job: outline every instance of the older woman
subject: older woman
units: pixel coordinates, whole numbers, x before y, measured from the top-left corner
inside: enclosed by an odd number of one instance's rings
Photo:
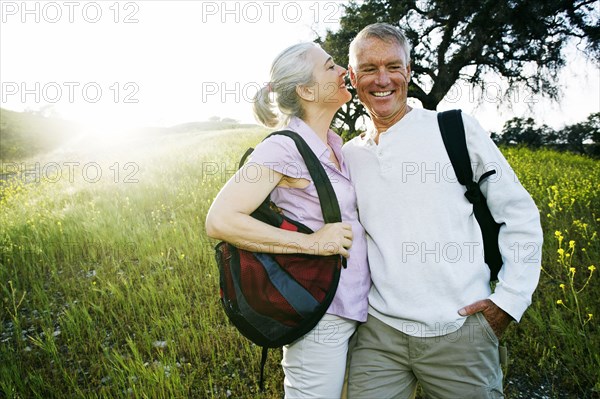
[[[329,176],[339,202],[343,222],[324,225],[317,192],[306,166],[293,141],[286,136],[272,136],[258,145],[246,167],[251,166],[255,176],[256,168],[260,169],[259,177],[250,181],[244,179],[245,173],[243,169],[230,179],[217,196],[207,215],[206,228],[208,236],[233,243],[242,248],[274,253],[290,252],[291,242],[295,252],[322,255],[341,254],[348,259],[348,267],[342,271],[336,295],[326,314],[312,331],[283,349],[284,389],[287,398],[305,397],[324,398],[340,397],[344,378],[349,339],[358,323],[367,320],[367,297],[370,281],[367,259],[365,231],[358,221],[356,198],[341,151],[342,139],[329,129],[332,119],[339,108],[352,98],[343,81],[347,70],[335,63],[321,47],[313,43],[301,43],[284,50],[273,62],[271,70],[271,82],[258,92],[253,106],[256,119],[268,127],[284,127],[299,134],[318,157]],[[254,219],[250,215],[269,194],[285,215],[306,225],[316,233],[308,235],[279,229]]]

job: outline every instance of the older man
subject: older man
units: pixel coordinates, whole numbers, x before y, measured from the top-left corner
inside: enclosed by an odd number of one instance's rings
[[[369,260],[373,284],[370,292],[368,321],[359,327],[349,370],[349,398],[410,398],[414,393],[418,381],[429,398],[502,398],[502,373],[499,360],[498,339],[512,319],[519,320],[528,306],[539,278],[542,237],[538,211],[530,196],[520,184],[504,158],[475,119],[463,114],[467,144],[476,179],[492,166],[497,172],[495,179],[484,182],[481,187],[495,220],[502,225],[499,236],[499,245],[504,262],[494,293],[490,287],[490,272],[484,260],[481,230],[473,214],[473,207],[464,196],[465,188],[458,183],[442,140],[435,112],[411,107],[406,103],[410,75],[410,45],[399,29],[387,24],[374,24],[363,29],[352,42],[350,49],[350,79],[371,118],[372,129],[344,145],[344,153],[356,191],[361,222],[367,231]]]

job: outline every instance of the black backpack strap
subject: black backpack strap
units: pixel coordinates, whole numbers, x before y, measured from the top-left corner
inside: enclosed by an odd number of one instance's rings
[[[466,142],[465,132],[460,109],[438,112],[438,121],[443,141],[459,183],[467,187],[467,193],[464,194],[471,203],[475,203],[481,201],[479,186],[485,179],[494,174],[496,174],[496,170],[491,170],[484,173],[480,178],[478,182],[474,182],[472,168]]]
[[[254,150],[254,148],[249,148],[244,154],[241,158],[238,165],[238,170],[242,168],[242,167],[249,156]]]
[[[268,350],[269,348],[263,345],[262,349],[260,367],[260,372],[259,387],[260,391],[264,391],[264,369],[265,367],[268,354]]]
[[[282,135],[291,138],[294,142],[299,152],[306,164],[317,191],[324,220],[325,223],[336,223],[342,221],[341,214],[337,197],[326,172],[319,160],[303,138],[298,133],[288,130],[283,130],[274,132],[268,135],[263,141],[274,135]],[[255,149],[249,148],[241,158],[238,165],[238,170],[242,167],[249,156]],[[265,207],[269,202],[269,197],[265,201]]]
[[[466,139],[460,110],[451,110],[438,113],[438,121],[443,141],[459,183],[467,187],[472,186],[473,180],[473,174],[466,143]],[[470,202],[474,202],[469,197],[469,189],[466,195]]]
[[[281,135],[289,137],[294,141],[299,152],[304,160],[315,185],[318,195],[323,216],[325,223],[332,223],[341,222],[341,213],[336,195],[328,176],[320,161],[306,142],[298,133],[288,130],[272,132],[267,138],[276,135]]]
[[[338,200],[329,178],[319,159],[306,142],[298,133],[288,130],[284,130],[271,133],[267,138],[276,135],[283,135],[292,139],[295,143],[297,148],[305,163],[313,181],[318,194],[320,205],[325,223],[336,223],[342,221]],[[342,256],[342,267],[347,268],[347,259]]]
[[[464,127],[460,110],[451,110],[438,113],[438,122],[444,144],[459,183],[465,186],[467,190],[465,196],[473,206],[473,211],[482,232],[483,239],[485,260],[490,269],[490,276],[492,281],[497,280],[497,275],[503,263],[498,244],[498,235],[500,226],[493,218],[479,185],[484,180],[497,172],[493,169],[483,174],[477,183],[473,181],[473,174],[470,159],[468,152]]]

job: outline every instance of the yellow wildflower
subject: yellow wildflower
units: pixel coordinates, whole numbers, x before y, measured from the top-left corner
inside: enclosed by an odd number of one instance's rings
[[[569,248],[574,248],[575,246],[575,242],[574,240],[570,240],[569,243]]]
[[[562,235],[563,234],[559,231],[555,231],[555,236],[557,237],[561,237]]]
[[[573,267],[570,267],[569,271],[574,275],[576,271],[577,270]]]
[[[556,304],[561,305],[563,305],[563,300],[560,299],[556,301]]]
[[[588,267],[588,271],[589,270],[592,272],[596,270],[596,267],[593,265],[592,265]]]
[[[560,284],[559,286],[563,291],[565,288],[565,284]]]

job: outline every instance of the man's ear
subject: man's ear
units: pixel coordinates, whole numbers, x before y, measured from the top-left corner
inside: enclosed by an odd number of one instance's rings
[[[304,100],[309,102],[313,102],[316,100],[315,89],[316,85],[315,85],[311,87],[303,85],[299,85],[297,86],[296,87],[296,92],[300,98]]]
[[[351,65],[348,65],[348,69],[351,83],[354,88],[357,88],[357,77],[353,68]]]

